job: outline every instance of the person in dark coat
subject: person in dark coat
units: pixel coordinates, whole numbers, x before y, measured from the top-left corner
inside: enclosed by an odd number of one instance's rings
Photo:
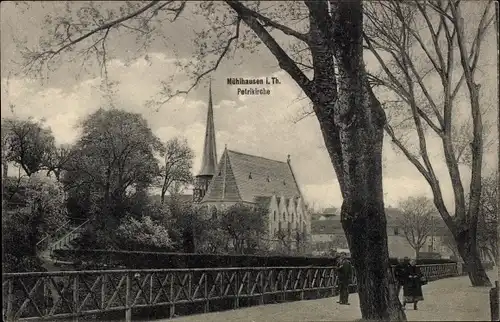
[[[403,288],[403,294],[404,298],[403,307],[404,309],[407,303],[414,303],[414,310],[417,310],[417,303],[424,300],[422,291],[422,287],[423,275],[420,270],[416,265],[416,261],[412,260],[409,266],[406,267],[405,278],[405,282]]]
[[[396,286],[396,292],[399,299],[399,297],[400,293],[403,286],[406,278],[405,273],[409,270],[407,269],[410,264],[410,260],[407,256],[403,259],[398,260],[398,264],[395,267],[394,271]]]
[[[339,304],[345,305],[349,305],[348,301],[349,293],[349,286],[352,276],[352,266],[345,253],[342,253],[340,257],[339,263],[337,267],[338,280],[339,286]]]

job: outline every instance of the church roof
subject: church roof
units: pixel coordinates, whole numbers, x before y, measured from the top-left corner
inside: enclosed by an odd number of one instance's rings
[[[217,159],[216,147],[215,132],[214,121],[213,108],[211,87],[211,83],[210,81],[209,93],[209,97],[207,117],[206,130],[205,134],[203,154],[202,159],[202,164],[200,172],[197,176],[212,176],[215,174]]]
[[[254,203],[257,202],[270,201],[270,199],[258,199],[262,197],[282,196],[287,199],[301,196],[298,186],[296,182],[289,163],[247,154],[226,149],[219,163],[217,171],[202,202],[211,201],[238,201]]]

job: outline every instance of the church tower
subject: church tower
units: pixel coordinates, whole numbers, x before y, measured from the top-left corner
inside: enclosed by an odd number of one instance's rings
[[[196,203],[200,202],[203,198],[207,190],[212,178],[215,174],[217,163],[216,145],[213,110],[211,85],[211,81],[210,80],[209,91],[208,110],[204,146],[200,173],[195,178],[195,183],[193,191],[193,201]]]

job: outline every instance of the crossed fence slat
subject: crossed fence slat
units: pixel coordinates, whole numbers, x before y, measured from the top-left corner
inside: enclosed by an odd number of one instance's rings
[[[110,311],[123,310],[129,318],[132,308],[163,306],[170,306],[172,316],[175,312],[175,306],[180,304],[205,302],[205,311],[209,311],[211,301],[223,299],[232,299],[235,308],[239,307],[241,298],[258,298],[260,304],[264,304],[264,296],[275,295],[284,300],[287,294],[298,293],[303,300],[305,292],[316,291],[329,291],[330,296],[335,294],[337,279],[334,267],[253,267],[249,268],[164,269],[130,270],[12,273],[3,274],[3,294],[4,320],[16,320],[65,318]],[[455,276],[459,274],[456,264],[420,265],[423,274],[430,280],[446,277]],[[351,284],[357,283],[354,275]]]

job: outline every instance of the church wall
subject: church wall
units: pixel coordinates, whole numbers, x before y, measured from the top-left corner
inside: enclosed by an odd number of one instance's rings
[[[268,225],[269,229],[268,230],[269,238],[271,238],[272,239],[277,231],[278,228],[279,210],[277,203],[276,197],[274,195],[271,199],[269,206],[268,217]]]

